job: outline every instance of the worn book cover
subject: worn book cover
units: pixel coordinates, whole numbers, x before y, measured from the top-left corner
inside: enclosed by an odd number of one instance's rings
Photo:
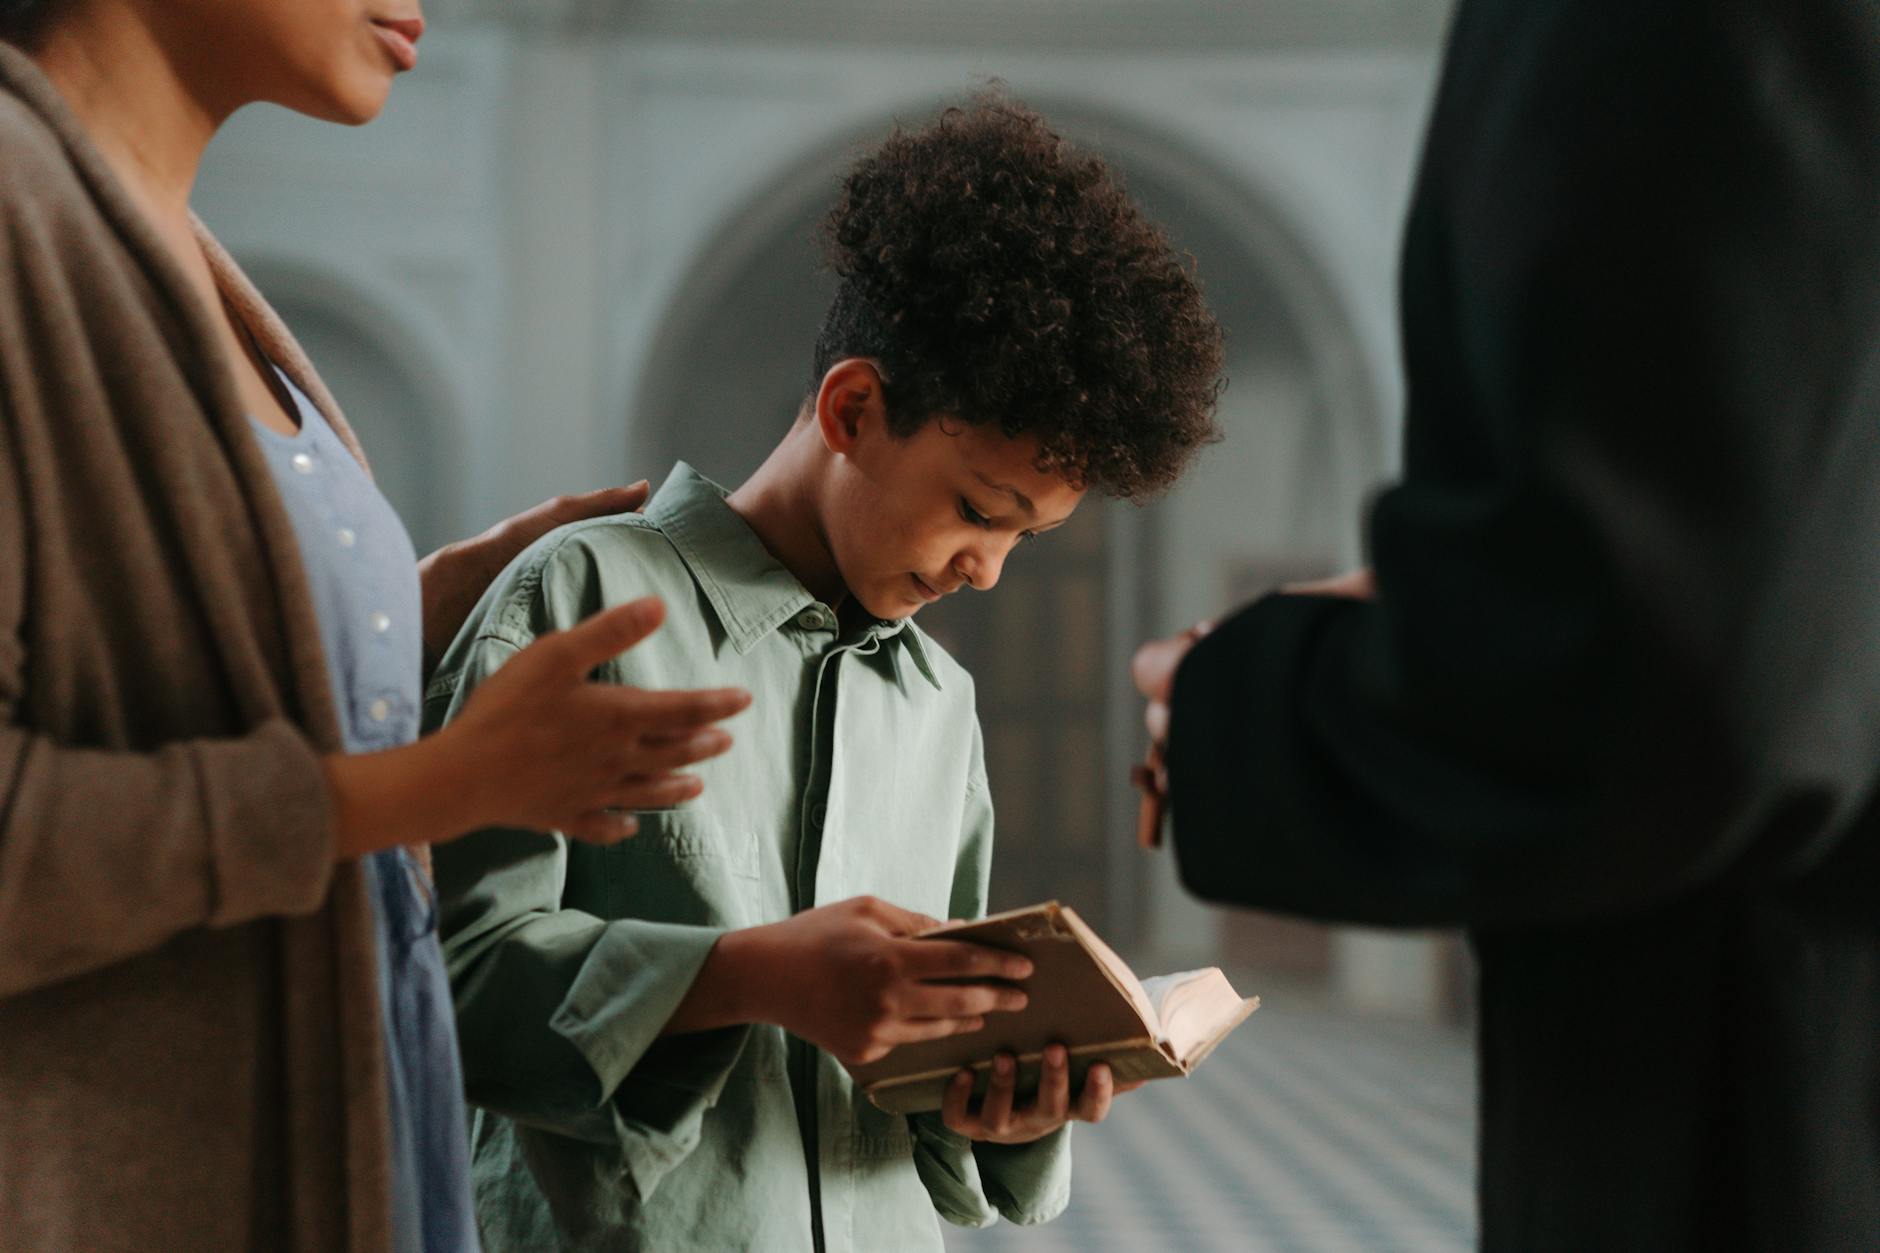
[[[947,1083],[960,1068],[971,1066],[977,1074],[976,1093],[983,1095],[994,1055],[1009,1051],[1019,1060],[1018,1091],[1021,1097],[1036,1091],[1044,1047],[1053,1042],[1065,1043],[1071,1054],[1073,1094],[1094,1062],[1108,1061],[1118,1082],[1185,1076],[1258,1006],[1258,998],[1242,998],[1216,968],[1140,980],[1071,908],[1052,901],[967,923],[952,924],[923,933],[923,937],[965,940],[1025,954],[1034,963],[1033,975],[1022,983],[1030,999],[1025,1011],[987,1015],[986,1026],[976,1032],[901,1046],[879,1060],[850,1068],[875,1105],[891,1112],[910,1113],[939,1109]]]

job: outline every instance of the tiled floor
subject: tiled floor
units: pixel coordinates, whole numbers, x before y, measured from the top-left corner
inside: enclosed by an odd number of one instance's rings
[[[1105,1125],[1078,1130],[1073,1201],[1064,1216],[1040,1228],[1001,1225],[981,1232],[947,1229],[951,1253],[1096,1253],[1107,1250],[1159,1253],[1460,1253],[1473,1247],[1473,1064],[1469,1038],[1458,1030],[1358,1019],[1268,1004],[1188,1080],[1156,1083],[1121,1100]]]

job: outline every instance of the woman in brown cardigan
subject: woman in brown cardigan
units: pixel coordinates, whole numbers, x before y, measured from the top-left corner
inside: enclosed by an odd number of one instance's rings
[[[646,693],[588,685],[586,673],[657,626],[657,604],[628,605],[519,653],[452,728],[401,748],[346,755],[306,569],[253,425],[297,433],[285,378],[356,457],[351,432],[284,328],[188,211],[201,153],[220,124],[242,104],[267,100],[322,118],[359,124],[379,112],[396,73],[416,62],[417,0],[0,0],[0,235],[0,1246],[10,1250],[392,1250],[391,1121],[372,903],[363,886],[362,857],[398,844],[424,845],[485,824],[552,827],[598,842],[632,834],[628,811],[674,804],[697,791],[681,768],[729,745],[714,723],[743,705],[742,693]],[[630,508],[636,497],[616,491],[541,508],[422,562],[423,632],[433,650],[448,640],[487,580],[536,535],[574,516]]]

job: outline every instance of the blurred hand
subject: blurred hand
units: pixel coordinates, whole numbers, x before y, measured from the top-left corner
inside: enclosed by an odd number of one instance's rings
[[[1187,652],[1214,627],[1211,621],[1202,621],[1181,634],[1143,644],[1132,659],[1132,677],[1139,692],[1148,703],[1145,712],[1145,724],[1153,745],[1165,745],[1169,726],[1169,707],[1175,674]],[[1331,578],[1282,586],[1278,592],[1290,595],[1307,595],[1366,600],[1376,599],[1374,573],[1367,567]]]
[[[1307,595],[1365,600],[1376,599],[1376,589],[1374,575],[1371,569],[1367,567],[1326,579],[1286,585],[1278,589],[1281,593],[1291,595]]]
[[[1032,962],[1019,955],[963,941],[911,938],[939,922],[872,897],[859,897],[800,913],[782,922],[725,934],[715,948],[692,994],[667,1026],[670,1033],[746,1021],[772,1022],[851,1065],[877,1060],[897,1045],[979,1030],[987,1013],[1017,1011],[1028,1003],[1024,992],[996,981],[1025,979],[1032,973]]]
[[[1182,660],[1195,643],[1213,629],[1213,623],[1205,620],[1177,635],[1152,641],[1139,647],[1132,660],[1131,673],[1138,692],[1148,701],[1144,719],[1153,745],[1165,743],[1169,722],[1169,707],[1175,674]]]
[[[1100,1122],[1107,1116],[1114,1096],[1141,1086],[1141,1081],[1117,1085],[1107,1062],[1091,1065],[1074,1105],[1070,1097],[1068,1050],[1060,1043],[1045,1048],[1039,1089],[1033,1100],[1023,1106],[1014,1104],[1017,1067],[1010,1053],[995,1056],[986,1094],[976,1110],[970,1106],[975,1077],[969,1068],[956,1073],[943,1098],[943,1122],[953,1133],[977,1140],[1005,1144],[1022,1144],[1041,1138],[1071,1121]]]
[[[422,591],[423,642],[427,658],[441,657],[484,591],[502,570],[534,541],[555,528],[574,521],[640,510],[649,496],[649,485],[643,480],[635,484],[576,495],[558,497],[498,523],[478,536],[451,543],[421,559],[418,566]]]

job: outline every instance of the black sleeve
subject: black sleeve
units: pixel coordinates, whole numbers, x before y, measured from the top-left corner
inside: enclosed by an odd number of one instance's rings
[[[1466,0],[1458,14],[1405,243],[1402,314],[1409,385],[1404,478],[1380,497],[1369,523],[1378,602],[1271,597],[1249,606],[1193,650],[1177,674],[1169,755],[1175,840],[1184,880],[1204,897],[1339,919],[1403,925],[1557,919],[1638,908],[1697,889],[1791,890],[1880,910],[1880,881],[1851,882],[1835,867],[1873,866],[1877,822],[1856,820],[1872,799],[1880,741],[1880,6],[1848,0],[1677,0]]]

